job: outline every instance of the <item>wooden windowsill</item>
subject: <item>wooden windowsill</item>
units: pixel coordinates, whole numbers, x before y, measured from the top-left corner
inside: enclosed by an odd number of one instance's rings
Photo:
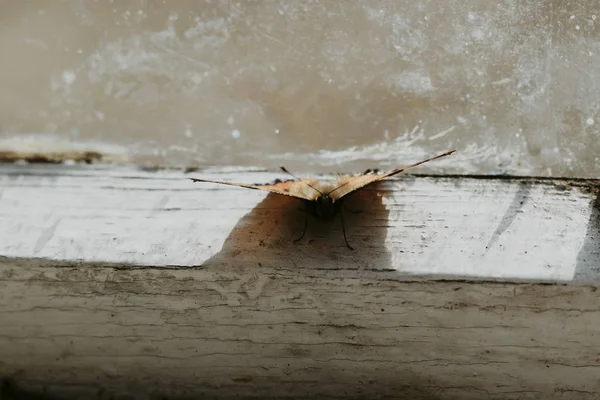
[[[187,173],[166,170],[150,171],[116,166],[0,165],[0,376],[7,378],[5,392],[16,393],[15,387],[60,395],[102,393],[175,396],[330,397],[334,398],[388,396],[413,399],[456,398],[563,398],[585,392],[589,397],[600,396],[596,348],[600,343],[600,306],[596,293],[600,264],[600,205],[597,180],[585,180],[404,175],[358,193],[350,200],[345,215],[348,238],[355,251],[346,248],[338,219],[329,226],[311,221],[305,238],[297,244],[292,241],[301,232],[304,215],[296,200],[249,190],[191,182],[187,176],[252,183],[272,181],[279,173],[210,171]]]

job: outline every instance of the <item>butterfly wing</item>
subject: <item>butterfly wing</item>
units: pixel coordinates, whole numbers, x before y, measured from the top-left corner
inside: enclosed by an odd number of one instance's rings
[[[328,193],[331,198],[335,201],[357,190],[375,182],[379,181],[425,163],[431,161],[447,156],[455,152],[457,150],[452,150],[436,156],[401,168],[395,169],[386,173],[362,175],[356,177],[352,177],[333,190]]]
[[[252,185],[235,183],[192,178],[188,178],[195,182],[203,182],[227,185],[232,186],[264,191],[292,197],[303,200],[314,200],[314,195],[308,194],[303,190],[302,191],[304,183],[300,181],[281,181],[273,184],[259,185]]]

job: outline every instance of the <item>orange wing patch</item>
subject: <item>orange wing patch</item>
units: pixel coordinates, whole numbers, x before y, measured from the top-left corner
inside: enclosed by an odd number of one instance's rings
[[[379,174],[375,173],[362,175],[348,179],[345,183],[340,184],[337,188],[331,190],[328,194],[334,201],[339,199],[372,183],[380,181],[384,179],[425,163],[437,159],[450,155],[457,150],[452,150],[434,157],[400,168],[391,171],[387,173]]]
[[[203,182],[220,184],[270,192],[288,196],[307,201],[315,201],[321,197],[330,197],[333,201],[337,201],[345,196],[370,184],[379,181],[430,161],[447,156],[455,152],[457,150],[452,150],[434,157],[385,173],[375,173],[370,170],[366,173],[362,175],[354,177],[339,177],[337,186],[315,180],[300,179],[283,181],[277,180],[272,184],[254,185],[190,178],[193,182]],[[289,173],[284,167],[280,167],[284,172]]]
[[[235,183],[192,178],[188,178],[195,182],[203,182],[220,184],[251,189],[265,191],[288,196],[304,200],[313,201],[318,197],[319,193],[313,190],[306,190],[306,185],[300,181],[277,181],[273,184],[259,185],[252,185]]]

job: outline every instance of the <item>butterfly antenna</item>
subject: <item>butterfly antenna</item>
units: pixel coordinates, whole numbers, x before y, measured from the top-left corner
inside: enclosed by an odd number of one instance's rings
[[[321,195],[323,195],[323,193],[319,190],[317,189],[305,180],[301,178],[299,178],[289,172],[284,166],[280,166],[280,169],[284,172],[296,179],[302,182],[317,192]]]

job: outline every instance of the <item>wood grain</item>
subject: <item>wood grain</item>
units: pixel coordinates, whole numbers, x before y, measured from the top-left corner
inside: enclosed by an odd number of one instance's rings
[[[596,182],[523,179],[481,179],[449,177],[400,177],[360,192],[348,201],[347,207],[362,213],[345,212],[348,236],[356,251],[345,248],[339,219],[328,227],[310,219],[307,237],[297,245],[292,241],[301,233],[305,217],[300,201],[255,191],[219,185],[190,182],[189,176],[254,183],[268,182],[282,175],[265,173],[221,173],[185,174],[173,171],[143,172],[127,169],[71,168],[50,166],[41,168],[5,166],[0,172],[0,254],[11,257],[32,257],[159,266],[197,266],[218,263],[255,266],[259,263],[275,267],[337,269],[346,271],[387,270],[402,275],[566,281],[585,275],[585,279],[597,280],[598,253],[593,248],[598,241],[599,223],[595,220]]]
[[[268,182],[278,175],[260,172],[226,173],[217,171],[189,174],[173,171],[143,171],[117,167],[1,166],[0,175],[0,368],[6,399],[26,391],[84,398],[110,398],[116,394],[145,398],[263,398],[267,396],[294,398],[520,399],[589,399],[600,397],[600,326],[600,304],[597,300],[598,228],[597,181],[404,176],[362,193],[347,204],[364,212],[348,215],[347,230],[356,251],[347,250],[338,225],[323,226],[313,223],[302,243],[292,243],[305,217],[294,200],[226,187],[194,184],[183,178],[191,176],[256,183]]]

